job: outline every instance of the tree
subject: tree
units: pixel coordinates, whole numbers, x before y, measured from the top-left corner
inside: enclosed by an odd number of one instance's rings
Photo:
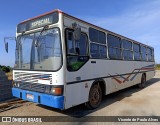
[[[0,70],[1,70],[7,73],[11,71],[13,69],[9,66],[4,66],[0,65]]]

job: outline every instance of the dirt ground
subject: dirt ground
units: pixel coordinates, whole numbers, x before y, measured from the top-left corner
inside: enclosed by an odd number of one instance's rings
[[[16,108],[3,112],[0,113],[0,116],[68,116],[72,117],[79,116],[83,117],[86,116],[160,116],[160,71],[156,71],[156,73],[155,77],[148,81],[147,80],[147,85],[144,89],[140,89],[135,86],[128,88],[112,94],[105,96],[100,107],[98,109],[92,110],[88,110],[82,105],[77,106],[64,111],[60,111],[60,110],[37,104],[30,102],[25,103],[23,106]],[[88,122],[88,123],[84,121],[85,122],[68,122],[63,123],[65,122],[42,123],[45,124],[50,124],[54,125],[61,124],[61,125],[68,124],[68,125],[75,124],[82,125],[88,124],[93,125],[91,124],[102,125],[107,123],[105,122],[93,122],[95,123]],[[144,123],[144,122],[135,123],[127,122],[119,122],[113,123],[115,122],[111,122],[106,124],[112,124],[110,125],[118,124],[127,124],[125,125],[132,124],[138,124],[143,125]],[[156,124],[160,124],[155,122],[151,122],[149,123],[145,123],[145,124],[151,125]],[[18,123],[6,123],[4,124],[11,125],[16,124]],[[34,123],[37,124],[42,124],[40,123]],[[30,124],[34,124],[32,123],[27,123]]]

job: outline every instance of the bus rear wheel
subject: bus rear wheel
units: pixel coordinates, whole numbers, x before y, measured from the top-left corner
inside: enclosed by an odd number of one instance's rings
[[[140,87],[138,88],[142,88],[141,89],[145,87],[146,83],[146,78],[145,74],[143,74],[141,79],[141,83],[137,85]]]
[[[86,104],[86,107],[89,109],[94,109],[100,106],[102,98],[102,90],[100,86],[98,85],[100,84],[94,84],[91,88],[89,94],[89,100]]]

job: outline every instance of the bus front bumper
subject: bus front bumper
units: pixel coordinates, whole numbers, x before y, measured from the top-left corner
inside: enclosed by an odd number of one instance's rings
[[[17,88],[12,88],[12,95],[18,98],[22,98],[21,99],[30,101],[44,105],[56,108],[63,110],[64,108],[64,96],[56,96],[43,93],[34,92],[26,90],[24,90]]]

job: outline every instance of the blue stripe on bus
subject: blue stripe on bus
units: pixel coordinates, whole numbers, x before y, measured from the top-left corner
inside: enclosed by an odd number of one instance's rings
[[[37,103],[48,106],[60,109],[64,109],[64,96],[56,96],[43,93],[34,92],[26,90],[24,90],[16,88],[12,88],[12,95],[18,98],[20,98],[24,100],[26,100]],[[28,99],[27,96],[27,94],[30,94],[34,96],[34,97],[33,101],[32,99]]]

